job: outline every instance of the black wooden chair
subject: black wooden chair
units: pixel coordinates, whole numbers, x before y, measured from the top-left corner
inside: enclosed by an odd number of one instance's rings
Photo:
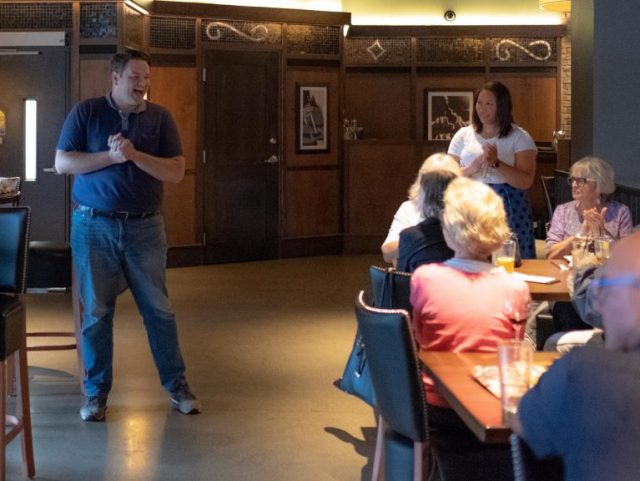
[[[411,313],[412,309],[409,298],[410,296],[410,289],[411,273],[398,271],[392,268],[387,268],[376,266],[370,266],[369,271],[371,284],[369,298],[374,307],[389,309],[403,309]]]
[[[410,296],[410,285],[411,275],[410,273],[398,271],[393,268],[374,266],[369,267],[370,281],[370,286],[369,297],[373,307],[391,309],[403,309],[410,313],[412,309],[409,298]],[[383,459],[385,425],[381,414],[376,414],[378,424],[377,428],[376,445],[374,455],[372,471],[372,481],[378,481]]]
[[[366,347],[368,360],[380,415],[384,419],[385,459],[385,480],[411,479],[415,481],[424,481],[430,470],[430,465],[428,445],[429,437],[426,406],[418,361],[408,313],[406,310],[394,310],[374,308],[366,304],[362,290],[357,297],[355,309],[358,326]],[[413,462],[408,466],[413,466],[411,478],[407,477],[405,458],[407,450],[402,448],[407,442],[413,446]]]
[[[0,419],[5,423],[0,431],[0,481],[5,479],[5,454],[8,443],[21,434],[22,439],[22,450],[25,469],[29,477],[35,476],[35,472],[31,425],[26,345],[26,316],[25,283],[30,220],[30,209],[26,207],[0,207],[0,284]],[[15,414],[7,414],[7,391],[14,390],[14,382],[16,395]],[[12,375],[15,368],[15,377]]]
[[[524,440],[516,434],[511,434],[510,441],[512,456],[515,481],[562,481],[564,478],[562,461],[558,458],[553,458],[538,460],[533,453]]]
[[[555,195],[555,176],[540,176],[540,179],[545,199],[545,203],[547,208],[548,218],[545,224],[545,236],[551,221],[556,205],[557,205]]]

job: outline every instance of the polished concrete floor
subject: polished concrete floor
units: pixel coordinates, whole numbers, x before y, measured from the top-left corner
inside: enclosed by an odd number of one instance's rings
[[[353,304],[357,291],[368,284],[367,266],[381,262],[378,256],[335,256],[169,269],[168,287],[178,319],[181,343],[189,382],[203,404],[203,414],[188,417],[172,410],[155,372],[142,323],[128,292],[119,299],[115,324],[114,384],[105,423],[83,423],[77,413],[82,402],[75,351],[28,353],[37,481],[167,480],[274,481],[352,481],[369,479],[375,431],[372,411],[360,401],[336,390],[331,382],[340,375],[352,343],[355,327]],[[28,321],[29,330],[71,328],[70,294],[29,294]],[[14,441],[8,451],[7,480],[24,479],[18,442]]]

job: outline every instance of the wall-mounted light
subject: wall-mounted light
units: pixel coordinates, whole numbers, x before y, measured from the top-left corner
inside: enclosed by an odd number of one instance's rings
[[[539,0],[539,8],[543,10],[568,13],[571,12],[571,0]]]
[[[129,7],[144,15],[145,15],[149,16],[150,14],[147,10],[131,0],[125,0],[125,4]]]
[[[37,100],[32,98],[24,99],[24,117],[25,121],[24,126],[24,145],[25,177],[26,181],[37,181]]]

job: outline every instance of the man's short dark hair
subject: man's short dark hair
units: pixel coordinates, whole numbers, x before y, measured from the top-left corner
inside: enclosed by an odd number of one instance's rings
[[[146,62],[151,66],[151,61],[150,56],[143,52],[135,50],[129,50],[123,53],[117,53],[112,57],[111,64],[111,71],[117,73],[121,75],[125,69],[127,65],[130,60],[142,60]]]

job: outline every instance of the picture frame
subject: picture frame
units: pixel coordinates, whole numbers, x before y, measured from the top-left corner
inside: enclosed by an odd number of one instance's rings
[[[329,131],[328,127],[329,119],[328,105],[329,89],[328,84],[302,84],[296,83],[296,153],[324,153],[329,152]]]
[[[460,128],[471,124],[472,118],[474,95],[474,91],[449,89],[451,90],[424,90],[424,110],[425,128],[424,130],[427,140],[438,141],[450,141],[454,135]]]

